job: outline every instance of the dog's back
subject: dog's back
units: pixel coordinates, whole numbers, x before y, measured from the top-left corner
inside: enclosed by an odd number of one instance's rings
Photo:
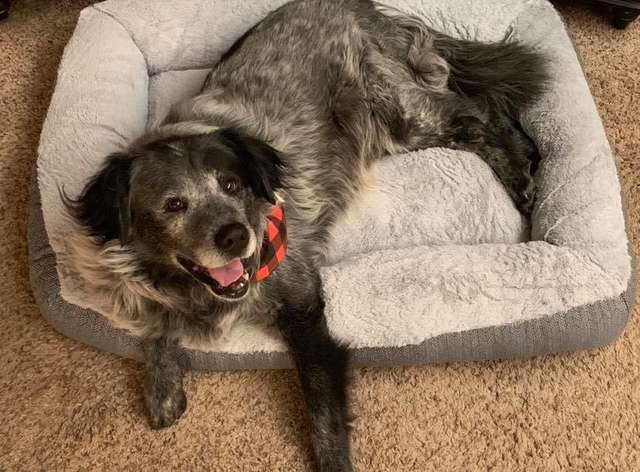
[[[273,12],[241,38],[212,71],[202,95],[180,106],[172,119],[179,120],[198,118],[237,126],[270,143],[283,154],[287,171],[286,195],[292,208],[291,221],[301,219],[307,236],[321,243],[330,224],[360,189],[370,162],[387,154],[434,146],[466,147],[455,124],[459,116],[473,116],[486,125],[493,116],[511,117],[519,109],[535,100],[542,89],[545,73],[541,57],[523,46],[511,43],[488,44],[454,39],[431,30],[421,20],[375,4],[367,0],[302,0],[292,2]],[[475,137],[471,147],[490,163],[509,159],[493,139],[479,146]],[[530,147],[512,146],[519,167],[527,166]]]

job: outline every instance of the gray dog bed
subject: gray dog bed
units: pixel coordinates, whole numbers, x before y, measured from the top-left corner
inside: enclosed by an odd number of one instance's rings
[[[545,52],[552,60],[553,83],[540,104],[522,113],[520,122],[539,147],[543,161],[537,176],[539,194],[531,223],[522,218],[488,167],[475,155],[442,148],[389,157],[376,165],[370,187],[336,226],[329,261],[321,273],[329,327],[334,336],[352,348],[356,365],[383,365],[519,357],[598,346],[614,340],[626,325],[631,301],[632,271],[615,163],[582,71],[561,19],[549,3],[542,0],[386,0],[387,4],[420,16],[436,28],[453,35],[488,41],[504,39],[524,41]],[[75,196],[109,153],[119,150],[161,120],[173,103],[198,91],[208,70],[239,36],[284,0],[110,0],[85,9],[64,55],[41,139],[30,221],[30,253],[33,290],[45,318],[61,333],[104,350],[141,360],[140,342],[127,326],[114,327],[108,320],[110,316],[65,260],[72,226],[62,207],[59,187]],[[205,346],[184,346],[184,351],[196,368],[278,368],[292,365],[278,334],[239,324],[224,338]]]

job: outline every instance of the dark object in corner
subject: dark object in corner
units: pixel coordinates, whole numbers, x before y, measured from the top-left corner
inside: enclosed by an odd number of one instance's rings
[[[7,19],[9,15],[9,12],[11,4],[11,0],[0,0],[0,21]]]
[[[612,15],[612,23],[615,28],[620,29],[624,29],[640,15],[640,1],[636,0],[591,0],[597,3],[607,5]]]
[[[618,29],[624,29],[633,21],[640,15],[640,2],[632,8],[631,7],[615,6],[613,8],[613,25]]]

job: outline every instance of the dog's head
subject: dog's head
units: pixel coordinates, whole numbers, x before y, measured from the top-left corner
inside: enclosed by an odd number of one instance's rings
[[[143,140],[128,153],[110,155],[105,165],[86,186],[78,200],[70,203],[71,212],[93,235],[105,241],[118,238],[122,245],[130,246],[144,263],[159,265],[169,270],[186,272],[199,282],[207,286],[218,297],[226,301],[240,300],[247,293],[252,276],[259,263],[260,248],[267,215],[272,211],[282,179],[282,164],[277,151],[264,142],[226,127],[195,135],[163,133]]]

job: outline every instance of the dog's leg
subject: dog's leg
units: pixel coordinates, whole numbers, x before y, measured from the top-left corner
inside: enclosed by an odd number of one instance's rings
[[[312,437],[315,456],[321,472],[352,472],[349,438],[347,386],[347,351],[336,343],[329,334],[320,301],[313,309],[301,310],[285,308],[278,314],[278,323],[295,361],[312,424]]]
[[[146,376],[144,391],[145,401],[150,425],[154,430],[171,426],[183,414],[186,408],[186,398],[183,388],[183,380],[185,369],[183,362],[178,355],[178,347],[176,341],[169,340],[165,337],[146,340],[144,347],[145,348]]]
[[[447,146],[476,153],[487,163],[504,186],[519,210],[526,215],[530,215],[532,211],[535,197],[535,182],[531,173],[533,155],[537,153],[535,147],[522,133],[502,120],[495,119],[493,123],[495,130],[486,125],[479,119],[473,116],[459,116],[453,120],[450,141]]]

